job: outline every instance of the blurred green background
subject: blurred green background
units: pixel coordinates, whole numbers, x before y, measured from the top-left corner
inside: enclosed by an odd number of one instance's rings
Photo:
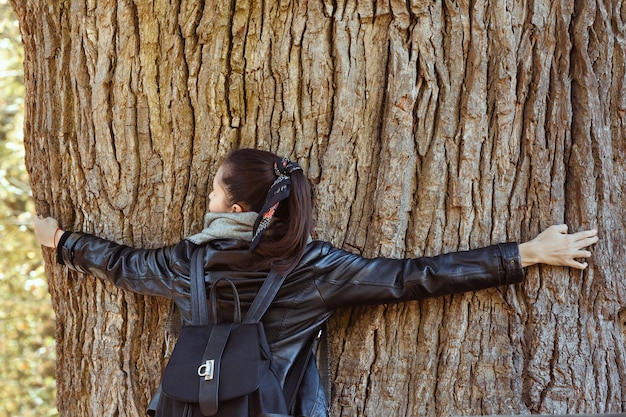
[[[29,180],[24,164],[23,134],[22,136],[24,95],[23,52],[18,25],[8,0],[0,0],[0,237],[2,241],[0,259],[0,327],[2,334],[0,341],[0,416],[14,417],[47,416],[59,416],[56,409],[54,317],[44,272],[41,250],[34,237],[31,218],[34,207],[30,194]]]

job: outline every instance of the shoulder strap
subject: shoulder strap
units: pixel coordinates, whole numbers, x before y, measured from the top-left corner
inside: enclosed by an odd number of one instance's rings
[[[246,315],[242,323],[254,323],[260,321],[282,285],[286,276],[286,275],[278,276],[272,269],[264,281]]]
[[[204,252],[204,248],[196,248],[192,254],[190,262],[190,283],[192,311],[192,325],[205,325],[209,323],[208,306],[204,276],[203,256]]]
[[[208,306],[204,276],[203,260],[204,248],[198,248],[193,251],[190,262],[190,279],[192,310],[192,325],[205,325],[209,323]],[[255,323],[260,321],[282,285],[286,276],[285,275],[279,276],[272,270],[264,281],[246,315],[242,323]]]

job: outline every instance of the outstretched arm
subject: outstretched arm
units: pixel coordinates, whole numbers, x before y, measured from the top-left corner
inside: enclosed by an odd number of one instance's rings
[[[519,245],[520,256],[523,267],[533,265],[538,263],[557,266],[565,266],[580,269],[584,269],[588,266],[587,262],[581,262],[576,259],[591,257],[591,252],[585,249],[598,241],[597,230],[593,229],[570,234],[568,234],[568,226],[563,224],[552,226],[542,232],[533,239]]]
[[[180,284],[179,278],[185,273],[179,269],[180,259],[186,259],[190,252],[186,240],[177,244],[153,249],[134,248],[84,233],[68,233],[61,229],[55,219],[50,217],[46,218],[37,215],[33,216],[36,237],[43,246],[56,248],[56,258],[58,262],[73,270],[102,279],[106,280],[121,288],[145,295],[159,296],[172,299],[174,293],[181,290],[175,286]]]

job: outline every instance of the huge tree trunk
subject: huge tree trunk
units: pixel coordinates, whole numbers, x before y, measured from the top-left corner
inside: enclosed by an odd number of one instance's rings
[[[316,236],[367,256],[419,256],[485,245],[499,241],[528,239],[550,224],[566,222],[572,231],[597,226],[601,236],[588,270],[581,272],[559,268],[531,267],[522,285],[417,302],[339,312],[331,322],[330,350],[334,416],[434,416],[524,413],[617,412],[626,408],[625,292],[626,226],[622,188],[626,182],[626,7],[621,0],[452,1],[318,1],[12,0],[23,33],[27,90],[25,131],[27,158],[37,210],[58,217],[64,227],[89,232],[132,245],[150,247],[171,243],[199,229],[217,159],[233,147],[254,146],[288,154],[306,167],[315,190]],[[44,251],[57,320],[59,408],[62,416],[140,416],[160,375],[170,337],[164,333],[168,302],[129,294],[56,265],[51,251]]]

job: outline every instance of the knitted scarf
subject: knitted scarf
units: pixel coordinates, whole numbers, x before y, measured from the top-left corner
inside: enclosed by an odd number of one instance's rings
[[[237,239],[251,241],[253,227],[258,215],[256,212],[242,212],[240,213],[206,213],[204,220],[204,229],[200,232],[185,239],[197,244],[201,244],[216,239]]]

